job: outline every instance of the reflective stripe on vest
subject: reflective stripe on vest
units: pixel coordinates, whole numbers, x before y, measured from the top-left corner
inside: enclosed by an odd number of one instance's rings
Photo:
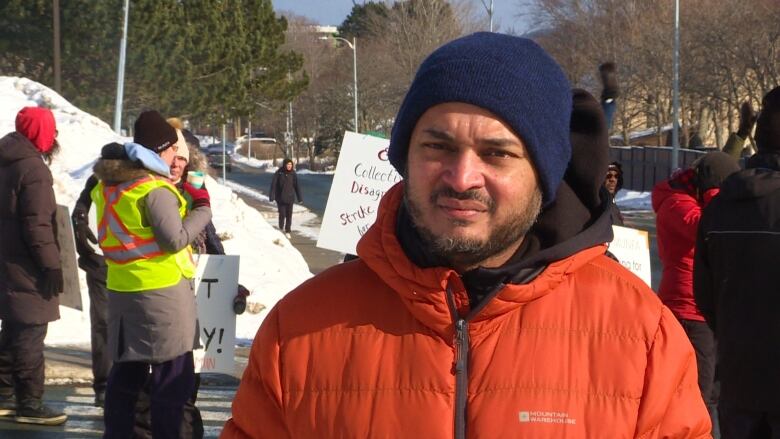
[[[141,259],[147,259],[164,254],[159,245],[153,237],[145,239],[131,234],[126,228],[115,211],[114,207],[124,193],[144,183],[156,180],[152,177],[147,177],[142,179],[121,184],[117,186],[103,186],[103,195],[106,203],[102,220],[98,226],[98,239],[105,257],[115,263],[120,264],[132,262]],[[122,243],[118,246],[104,246],[108,230]]]

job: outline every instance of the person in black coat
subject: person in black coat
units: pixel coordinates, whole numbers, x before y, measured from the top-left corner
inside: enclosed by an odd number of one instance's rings
[[[613,225],[624,226],[624,219],[615,201],[617,194],[623,186],[623,173],[621,163],[614,161],[609,164],[604,183],[604,186],[609,193],[612,202],[610,206]]]
[[[53,187],[53,178],[47,164],[58,149],[55,118],[50,110],[38,107],[25,107],[17,115],[15,123],[16,130],[0,139],[0,317],[2,324],[0,331],[0,418],[12,419],[19,423],[58,425],[66,421],[68,416],[44,405],[42,401],[44,390],[44,342],[49,322],[59,319],[59,294],[63,291],[64,282],[59,248],[56,239],[57,234],[55,217],[57,209]]]
[[[86,276],[90,306],[91,354],[93,378],[93,388],[95,395],[94,406],[103,407],[105,402],[105,394],[108,376],[112,363],[107,347],[108,333],[108,299],[106,290],[107,268],[104,257],[96,252],[93,245],[99,242],[90,228],[88,215],[92,204],[90,193],[98,183],[98,179],[93,174],[88,179],[75,205],[72,216],[79,267],[85,272]]]
[[[746,169],[731,175],[722,183],[720,192],[703,211],[699,226],[694,257],[694,295],[698,308],[715,334],[717,345],[717,375],[720,381],[720,395],[718,406],[721,433],[724,438],[780,437],[780,317],[780,296],[778,288],[777,262],[780,258],[780,87],[776,87],[764,97],[755,135],[758,153],[747,160]]]
[[[270,202],[277,201],[279,216],[279,229],[285,232],[286,236],[290,238],[293,204],[297,201],[302,202],[301,194],[297,179],[297,176],[293,168],[293,161],[290,159],[285,159],[282,165],[274,175],[269,193]]]

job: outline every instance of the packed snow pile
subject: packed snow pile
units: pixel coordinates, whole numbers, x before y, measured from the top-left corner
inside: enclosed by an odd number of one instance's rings
[[[641,192],[622,189],[616,194],[615,201],[619,208],[629,210],[652,210],[651,192]]]
[[[301,255],[280,232],[271,226],[258,211],[248,206],[229,188],[208,177],[206,185],[210,193],[215,225],[228,255],[241,255],[239,282],[250,290],[249,308],[260,312],[255,314],[247,312],[237,318],[237,338],[252,339],[264,317],[283,295],[311,276],[307,264]],[[17,113],[23,106],[42,106],[52,109],[56,120],[61,150],[51,165],[57,202],[72,209],[104,144],[115,141],[122,142],[128,140],[115,134],[108,124],[74,106],[51,89],[36,82],[23,78],[0,76],[0,137],[15,130],[14,121]],[[61,306],[61,319],[50,324],[46,344],[72,345],[89,344],[89,303],[84,273],[80,272],[84,312]]]

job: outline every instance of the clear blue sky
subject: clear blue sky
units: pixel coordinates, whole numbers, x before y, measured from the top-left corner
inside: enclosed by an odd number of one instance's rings
[[[271,0],[276,11],[290,11],[298,15],[306,16],[322,25],[339,25],[351,11],[353,0]],[[494,24],[499,24],[501,30],[512,28],[521,33],[527,30],[524,21],[516,16],[520,11],[517,0],[494,0]],[[480,0],[471,0],[475,6],[475,11],[486,12]],[[488,6],[490,0],[484,0]],[[361,4],[364,0],[357,0]]]

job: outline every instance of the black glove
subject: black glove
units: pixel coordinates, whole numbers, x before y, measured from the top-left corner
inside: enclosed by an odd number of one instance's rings
[[[756,122],[757,118],[757,114],[753,109],[749,101],[745,101],[741,106],[740,111],[740,116],[739,125],[738,129],[737,134],[741,139],[745,140],[751,133]]]
[[[246,298],[250,293],[244,286],[239,284],[236,295],[233,302],[233,310],[236,315],[240,315],[244,313],[247,307]]]
[[[94,253],[94,250],[91,244],[96,244],[99,242],[92,232],[89,227],[87,210],[83,205],[77,204],[72,215],[72,220],[77,248],[79,254],[85,254]]]
[[[600,65],[599,68],[600,78],[602,86],[601,100],[605,101],[619,97],[619,88],[617,78],[616,65],[612,62],[608,62]]]
[[[64,286],[63,274],[61,269],[45,270],[44,272],[41,295],[47,300],[57,296],[62,293]]]

